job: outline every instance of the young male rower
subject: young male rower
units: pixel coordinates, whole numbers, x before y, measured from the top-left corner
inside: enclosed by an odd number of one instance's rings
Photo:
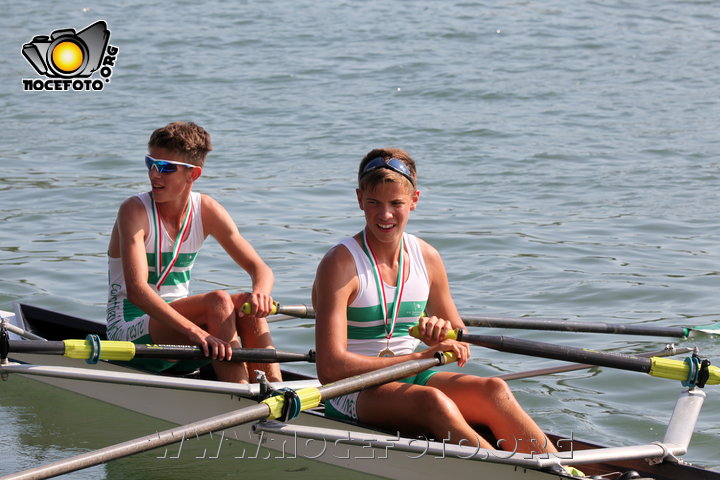
[[[107,308],[108,339],[147,344],[193,344],[201,347],[205,355],[212,359],[213,367],[220,380],[244,383],[254,379],[254,369],[263,370],[271,381],[282,380],[278,364],[249,364],[230,362],[233,347],[260,348],[274,348],[265,317],[273,305],[271,294],[274,281],[273,273],[248,242],[242,237],[228,212],[211,196],[191,191],[194,183],[201,175],[208,152],[212,149],[209,134],[195,123],[174,122],[154,131],[150,138],[145,161],[152,190],[129,197],[120,206],[109,244],[109,294]],[[232,294],[222,290],[189,296],[190,273],[200,247],[208,235],[213,236],[236,263],[248,273],[252,281],[252,291]],[[242,314],[242,306],[246,301],[252,305],[252,315]],[[173,366],[173,362],[163,362],[155,368],[161,370]]]
[[[358,203],[366,218],[363,230],[332,248],[319,263],[313,288],[313,302],[316,313],[316,346],[318,378],[325,383],[414,359],[431,358],[438,351],[455,351],[460,367],[469,360],[469,345],[444,338],[450,329],[465,328],[451,296],[445,267],[437,250],[419,238],[405,232],[410,213],[416,208],[419,198],[415,163],[405,151],[398,149],[375,149],[366,155],[359,165],[357,196]],[[334,417],[355,420],[410,433],[431,433],[438,442],[446,438],[453,443],[522,452],[557,452],[542,431],[521,407],[505,382],[498,379],[448,372],[427,371],[399,382],[394,382],[331,400],[326,403],[326,414]],[[408,335],[408,327],[417,323],[427,350],[414,352],[419,341]],[[477,425],[489,428],[494,438],[493,445],[472,428]]]

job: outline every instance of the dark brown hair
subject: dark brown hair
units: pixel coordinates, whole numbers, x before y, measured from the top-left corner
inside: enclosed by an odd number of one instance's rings
[[[187,163],[203,167],[208,153],[212,148],[209,132],[196,124],[191,122],[174,122],[155,130],[151,135],[148,145],[149,148],[155,147],[162,148],[180,153],[183,155]]]

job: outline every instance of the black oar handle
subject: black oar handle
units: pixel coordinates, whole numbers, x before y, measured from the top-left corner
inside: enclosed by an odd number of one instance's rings
[[[564,361],[582,363],[640,372],[649,373],[652,366],[651,360],[647,358],[624,355],[547,343],[501,336],[493,336],[466,334],[462,331],[458,331],[457,340],[480,346],[510,353],[514,353]]]
[[[478,316],[462,316],[463,322],[468,326],[499,328],[506,328],[559,331],[634,335],[675,337],[679,338],[688,337],[690,329],[682,327],[673,327],[627,324],[619,324],[554,320],[538,318],[513,318]]]

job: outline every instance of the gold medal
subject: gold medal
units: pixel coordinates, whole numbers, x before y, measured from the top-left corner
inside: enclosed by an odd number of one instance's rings
[[[378,353],[378,357],[394,357],[395,355],[393,351],[388,348],[387,348]]]

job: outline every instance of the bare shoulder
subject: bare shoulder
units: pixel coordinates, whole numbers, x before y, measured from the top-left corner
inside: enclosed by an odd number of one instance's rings
[[[201,196],[201,206],[204,215],[207,211],[207,213],[211,213],[226,212],[225,208],[219,202],[209,195],[202,193]]]
[[[205,194],[201,194],[201,202],[202,220],[205,233],[213,236],[217,238],[224,237],[228,235],[233,235],[237,233],[237,227],[229,214],[222,204],[209,195]]]
[[[351,252],[342,244],[338,244],[331,248],[323,257],[318,267],[318,275],[322,274],[335,275],[351,272],[354,276],[355,270],[354,263]]]
[[[425,261],[427,265],[432,266],[442,266],[443,262],[440,254],[437,249],[427,242],[420,238],[416,237]]]
[[[118,210],[117,221],[121,223],[129,222],[142,221],[146,220],[147,216],[145,214],[145,208],[141,200],[136,196],[132,196],[123,201]]]
[[[132,244],[137,241],[144,239],[149,229],[149,220],[142,202],[137,196],[133,196],[126,199],[119,207],[116,220],[113,227],[108,248],[108,253],[110,257],[117,258],[121,256],[121,246],[123,243],[128,244]]]
[[[312,299],[316,312],[316,325],[326,326],[330,324],[335,324],[344,318],[343,312],[353,300],[359,287],[359,283],[355,263],[349,250],[344,245],[340,244],[330,249],[319,263],[312,290]],[[327,330],[320,329],[321,332],[327,333]]]
[[[313,287],[313,291],[314,295],[319,295],[323,297],[333,296],[338,294],[344,292],[341,296],[348,298],[353,297],[359,285],[355,263],[349,250],[344,246],[340,244],[330,249],[319,263]]]
[[[124,200],[120,206],[120,211],[131,211],[135,209],[144,209],[142,202],[138,196],[134,195],[129,197]]]

